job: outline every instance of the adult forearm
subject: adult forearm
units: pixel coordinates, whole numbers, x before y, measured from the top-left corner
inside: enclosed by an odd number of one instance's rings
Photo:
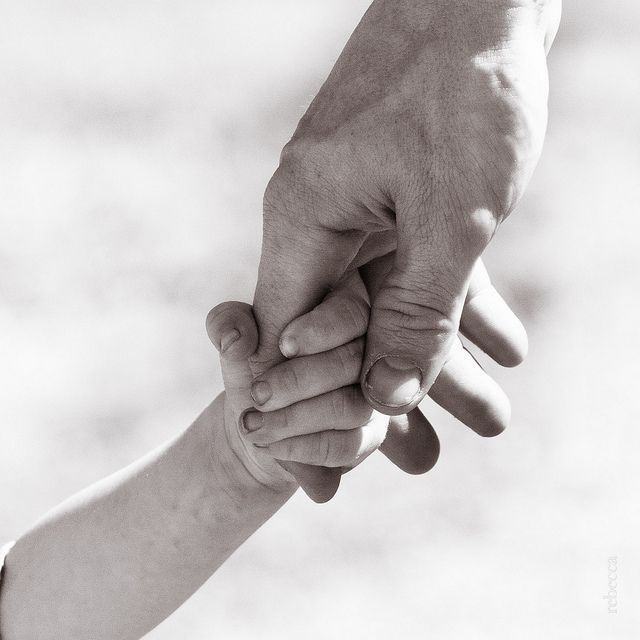
[[[228,445],[223,426],[224,401],[221,395],[181,436],[127,468],[85,490],[53,510],[17,542],[8,557],[0,604],[0,630],[3,640],[54,639],[131,639],[141,637],[185,601],[222,563],[245,540],[287,500],[292,491],[278,492],[257,483],[244,469]]]

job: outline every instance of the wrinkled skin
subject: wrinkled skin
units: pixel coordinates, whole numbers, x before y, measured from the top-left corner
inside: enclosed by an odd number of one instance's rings
[[[472,266],[504,218],[519,199],[540,154],[546,125],[547,77],[545,54],[557,26],[557,3],[536,2],[387,0],[375,1],[347,45],[326,82],[301,121],[265,194],[263,254],[254,305],[261,331],[261,344],[254,368],[264,370],[279,358],[277,339],[286,322],[310,309],[351,265],[360,264],[397,248],[395,265],[376,298],[368,338],[366,369],[382,353],[392,353],[417,363],[424,373],[421,398],[433,382],[456,332]]]
[[[282,330],[292,319],[312,309],[347,271],[393,252],[393,265],[374,296],[361,379],[363,393],[373,407],[391,416],[413,410],[430,389],[454,347],[473,266],[496,230],[521,197],[541,152],[547,120],[547,55],[560,19],[560,0],[376,0],[353,34],[330,75],[299,124],[265,193],[263,249],[253,308],[260,328],[260,344],[251,366],[257,376],[283,359],[277,343]]]

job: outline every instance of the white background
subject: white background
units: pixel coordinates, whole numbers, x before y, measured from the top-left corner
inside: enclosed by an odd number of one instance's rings
[[[368,3],[362,0],[28,1],[1,4],[0,40],[0,541],[15,538],[41,513],[71,493],[127,463],[183,428],[221,388],[216,358],[202,327],[207,309],[226,298],[251,300],[259,254],[262,193],[282,147]],[[640,146],[640,5],[634,1],[566,0],[562,29],[551,55],[551,119],[544,155],[523,203],[502,228],[486,256],[496,284],[523,319],[530,333],[531,355],[519,370],[495,372],[514,402],[513,426],[496,440],[482,440],[428,404],[424,406],[441,436],[442,456],[435,470],[422,478],[404,476],[378,454],[346,478],[336,500],[318,507],[299,494],[239,551],[190,602],[149,636],[153,640],[228,638],[568,639],[623,639],[640,634],[639,488],[638,369]],[[607,615],[607,557],[618,556],[619,614]]]

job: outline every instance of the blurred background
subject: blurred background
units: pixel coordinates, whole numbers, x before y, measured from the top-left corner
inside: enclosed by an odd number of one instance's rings
[[[16,538],[36,517],[68,495],[129,462],[184,428],[222,387],[215,355],[203,328],[208,308],[225,299],[251,300],[259,255],[262,193],[282,147],[368,4],[367,0],[207,0],[22,1],[2,4],[0,37],[0,541]],[[639,430],[637,416],[639,288],[640,116],[640,5],[634,1],[566,0],[562,27],[551,57],[551,115],[545,153],[523,203],[498,234],[486,257],[495,282],[525,322],[532,342],[527,363],[513,371],[492,370],[513,400],[512,427],[498,439],[484,441],[428,403],[424,406],[441,436],[442,456],[436,468],[425,477],[405,477],[378,454],[344,478],[341,491],[330,504],[317,507],[300,494],[228,561],[200,592],[149,636],[152,640],[227,638],[480,638],[633,638],[640,632]],[[607,614],[607,558],[618,556],[618,615]]]

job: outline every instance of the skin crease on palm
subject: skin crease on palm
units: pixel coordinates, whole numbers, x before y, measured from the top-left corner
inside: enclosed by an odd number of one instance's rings
[[[560,0],[375,0],[353,34],[326,81],[299,124],[264,195],[263,247],[254,305],[261,340],[252,361],[252,372],[258,377],[283,359],[279,343],[281,333],[291,320],[311,310],[351,268],[369,266],[373,260],[387,255],[386,275],[375,291],[361,377],[362,392],[373,407],[387,415],[403,415],[414,409],[431,387],[458,344],[457,335],[474,266],[502,220],[507,217],[521,197],[541,152],[546,127],[548,84],[546,58],[560,20]]]

